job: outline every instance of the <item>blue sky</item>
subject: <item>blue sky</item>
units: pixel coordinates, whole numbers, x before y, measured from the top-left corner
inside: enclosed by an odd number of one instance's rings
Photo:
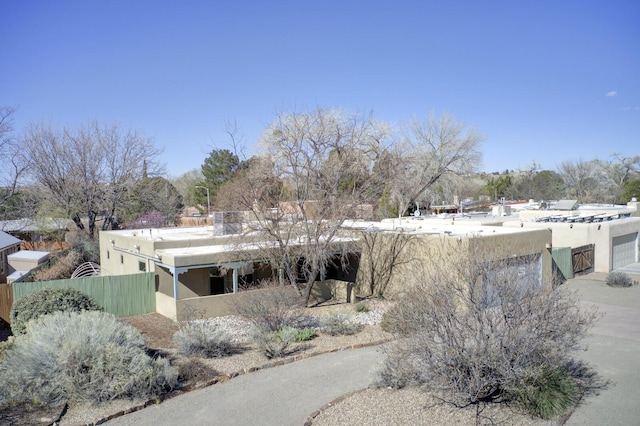
[[[609,159],[611,152],[640,156],[640,1],[627,1],[321,1],[27,1],[4,1],[0,7],[0,38],[2,42],[0,74],[0,105],[19,107],[15,120],[18,132],[33,121],[73,127],[93,118],[106,123],[114,122],[143,131],[165,149],[162,160],[171,176],[199,167],[211,149],[229,147],[223,129],[226,121],[235,121],[243,132],[245,145],[251,147],[278,111],[336,108],[362,113],[373,112],[378,118],[397,124],[415,115],[447,112],[484,134],[482,171],[525,168],[534,161],[551,170],[563,160]]]

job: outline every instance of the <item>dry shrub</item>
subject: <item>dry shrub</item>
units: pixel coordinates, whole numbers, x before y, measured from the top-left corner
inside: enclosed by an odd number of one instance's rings
[[[66,255],[59,256],[53,260],[48,268],[41,268],[34,272],[31,276],[32,281],[49,281],[70,278],[73,272],[84,260],[82,254],[76,250],[69,250]]]
[[[575,299],[561,289],[551,290],[551,284],[541,285],[539,258],[536,254],[501,259],[493,249],[480,246],[473,250],[463,250],[454,243],[434,252],[426,263],[414,266],[409,291],[385,314],[384,326],[398,338],[387,354],[387,359],[379,374],[379,385],[401,387],[409,385],[419,385],[444,396],[446,401],[459,406],[509,401],[519,402],[534,415],[551,418],[567,411],[577,400],[579,386],[598,386],[588,368],[570,368],[575,362],[572,355],[596,317],[595,312],[583,312]],[[548,404],[549,399],[564,403]]]
[[[639,284],[631,278],[628,274],[622,272],[616,271],[612,271],[607,275],[606,280],[606,285],[613,287],[630,287]]]
[[[183,358],[178,365],[178,374],[179,380],[182,386],[193,384],[206,382],[220,375],[218,371],[196,358]]]
[[[284,357],[295,351],[290,346],[297,341],[299,334],[299,330],[291,327],[285,327],[277,331],[270,331],[263,328],[255,328],[253,338],[261,352],[269,359]]]
[[[332,313],[321,319],[321,330],[331,336],[346,335],[351,335],[356,334],[362,330],[363,326],[352,321],[350,315],[336,313]]]
[[[241,316],[249,321],[258,328],[271,332],[276,332],[288,326],[294,326],[304,314],[302,309],[303,305],[301,298],[291,286],[282,286],[271,281],[266,281],[261,284],[257,290],[253,290],[242,292],[235,298],[231,308],[233,314]]]

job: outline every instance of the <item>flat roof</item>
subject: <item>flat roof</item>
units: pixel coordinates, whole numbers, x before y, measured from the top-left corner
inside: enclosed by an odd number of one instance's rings
[[[475,237],[487,235],[502,235],[517,234],[529,231],[523,228],[506,227],[498,226],[488,226],[480,224],[472,224],[472,223],[456,225],[455,222],[446,222],[440,223],[432,221],[404,220],[407,218],[403,218],[402,221],[396,220],[385,220],[381,222],[369,221],[348,221],[343,225],[347,228],[374,231],[400,232],[415,235],[445,235],[467,237]]]
[[[8,258],[13,259],[19,259],[40,260],[49,256],[50,252],[44,251],[19,250],[18,252],[8,255]]]
[[[177,241],[181,240],[204,239],[216,238],[213,234],[213,226],[207,225],[208,226],[186,227],[154,228],[128,229],[122,230],[101,231],[100,234],[111,235],[117,235],[135,238],[145,240],[172,240]]]

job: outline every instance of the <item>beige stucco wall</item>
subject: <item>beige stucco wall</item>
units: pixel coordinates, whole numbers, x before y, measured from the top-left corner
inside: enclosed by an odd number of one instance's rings
[[[612,246],[613,238],[632,233],[640,232],[640,218],[627,218],[608,222],[592,223],[576,223],[526,222],[528,221],[507,223],[503,226],[520,227],[528,229],[551,229],[552,235],[552,243],[554,247],[570,247],[574,248],[589,244],[594,244],[594,272],[602,272],[607,273],[612,270]]]
[[[547,229],[530,230],[529,232],[492,232],[491,227],[487,227],[486,232],[475,237],[464,237],[441,235],[405,234],[403,238],[409,239],[393,269],[388,286],[384,289],[384,296],[393,298],[402,294],[407,287],[411,285],[416,273],[415,267],[416,263],[424,267],[429,264],[429,260],[435,259],[440,262],[455,261],[456,255],[465,256],[476,256],[496,260],[532,254],[540,253],[542,257],[542,279],[544,284],[550,288],[552,279],[551,232]],[[398,234],[390,233],[379,233],[377,237],[382,239],[377,244],[376,248],[371,254],[364,248],[356,281],[356,295],[370,295],[369,283],[370,277],[369,257],[379,258],[389,256],[391,243],[394,238],[398,238]]]
[[[233,314],[233,303],[240,301],[246,296],[253,297],[261,292],[268,291],[268,289],[256,289],[233,294],[234,293],[182,299],[175,302],[176,310],[176,316],[178,320],[184,320],[198,318],[211,318]],[[293,288],[289,288],[293,291]]]
[[[177,305],[175,299],[171,296],[158,292],[156,292],[156,312],[175,321],[177,320]]]

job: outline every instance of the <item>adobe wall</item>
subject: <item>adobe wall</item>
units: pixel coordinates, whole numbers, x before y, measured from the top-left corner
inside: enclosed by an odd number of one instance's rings
[[[377,240],[373,250],[367,249],[365,243],[361,241],[362,255],[355,285],[356,294],[360,296],[371,296],[370,284],[371,279],[388,280],[388,284],[383,293],[385,297],[393,298],[399,296],[417,279],[415,266],[420,265],[422,273],[428,273],[429,264],[433,261],[454,262],[467,256],[477,256],[487,260],[497,260],[538,253],[542,254],[542,279],[544,284],[551,288],[552,277],[551,232],[545,229],[528,232],[510,233],[496,232],[493,236],[491,227],[476,237],[466,237],[439,235],[381,233],[373,234]],[[397,249],[399,240],[405,243],[394,265],[390,268],[389,260]],[[378,266],[379,271],[372,271],[371,262]]]

